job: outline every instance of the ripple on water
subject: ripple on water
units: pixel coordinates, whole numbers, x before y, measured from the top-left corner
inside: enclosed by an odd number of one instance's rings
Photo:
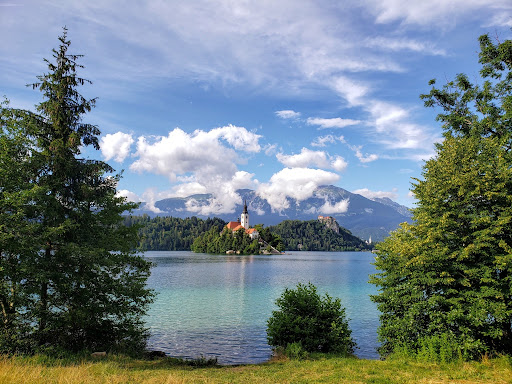
[[[355,354],[362,358],[378,358],[377,351],[376,330],[379,323],[377,309],[367,295],[376,293],[375,287],[368,284],[368,274],[376,272],[371,264],[373,257],[370,253],[346,253],[306,252],[273,256],[240,256],[234,257],[216,256],[186,252],[149,252],[145,255],[155,263],[148,285],[159,293],[148,314],[147,321],[151,335],[148,343],[151,348],[161,350],[172,356],[187,358],[217,358],[220,364],[240,364],[265,362],[271,357],[271,351],[266,338],[266,322],[275,308],[274,302],[286,287],[292,288],[299,282],[306,283],[310,281],[318,287],[320,293],[328,292],[332,297],[340,297],[350,319],[350,325],[359,348]]]

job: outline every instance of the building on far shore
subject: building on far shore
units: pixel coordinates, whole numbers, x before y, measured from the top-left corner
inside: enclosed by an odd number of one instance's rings
[[[243,211],[238,221],[232,221],[227,224],[226,228],[234,232],[238,231],[240,229],[244,229],[246,233],[250,236],[251,239],[257,239],[259,236],[259,232],[254,228],[249,228],[249,215],[246,202],[244,199],[244,204]]]

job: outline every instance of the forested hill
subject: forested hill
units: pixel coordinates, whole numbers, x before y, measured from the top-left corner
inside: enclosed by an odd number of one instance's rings
[[[399,226],[403,222],[412,222],[410,210],[386,198],[380,198],[372,200],[366,198],[361,195],[352,193],[342,188],[330,185],[325,185],[317,188],[311,197],[300,201],[288,197],[289,207],[278,212],[273,210],[269,202],[254,190],[240,189],[236,191],[240,198],[240,204],[235,205],[233,213],[220,213],[216,216],[225,221],[231,221],[235,217],[234,212],[241,212],[243,208],[241,202],[246,201],[252,222],[267,226],[279,224],[282,220],[314,220],[320,215],[329,214],[323,210],[327,202],[331,207],[346,201],[349,210],[337,213],[333,212],[329,213],[340,225],[349,230],[355,235],[363,239],[371,238],[375,241],[381,241]],[[144,203],[133,213],[137,215],[147,214],[152,217],[156,215],[161,216],[185,217],[196,214],[188,210],[187,205],[191,204],[195,206],[206,207],[211,203],[212,194],[197,194],[186,197],[165,199],[155,202],[155,207],[159,209],[160,213],[156,214],[148,209]],[[204,220],[208,216],[198,216]],[[257,216],[252,214],[258,212]]]
[[[370,249],[370,247],[361,239],[353,235],[343,227],[339,227],[339,234],[329,228],[323,223],[317,220],[304,221],[296,220],[286,220],[277,225],[268,227],[271,232],[281,237],[285,250],[290,251],[294,250],[313,251],[346,251]]]
[[[184,219],[172,217],[157,217],[151,218],[146,215],[125,217],[126,226],[139,225],[139,240],[138,249],[142,251],[171,251],[190,250],[194,240],[214,227],[219,234],[227,223],[219,218],[200,219],[193,217]],[[296,220],[286,220],[277,225],[268,227],[269,231],[281,238],[285,250],[289,251],[301,249],[305,251],[342,251],[361,250],[370,248],[363,240],[353,235],[345,228],[339,226],[339,234],[317,220],[304,221]]]
[[[142,251],[154,250],[155,251],[169,251],[190,250],[192,244],[197,237],[214,227],[220,232],[227,223],[220,219],[216,218],[203,220],[193,217],[184,219],[172,217],[157,217],[151,218],[146,215],[142,216],[132,216],[124,218],[126,226],[139,225],[139,241],[138,248]]]

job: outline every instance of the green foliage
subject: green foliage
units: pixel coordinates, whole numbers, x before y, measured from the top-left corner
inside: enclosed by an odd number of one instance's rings
[[[369,249],[367,245],[360,239],[353,235],[347,230],[340,227],[340,232],[339,234],[328,228],[322,223],[317,220],[304,221],[294,220],[285,220],[279,224],[268,228],[273,233],[281,238],[283,243],[284,249],[288,250],[321,251],[351,251]]]
[[[416,346],[412,346],[406,343],[397,344],[394,348],[392,358],[397,359],[414,360],[422,362],[427,362],[448,363],[462,361],[468,357],[464,355],[464,348],[460,341],[455,338],[452,334],[445,333],[442,333],[420,338]]]
[[[301,349],[308,352],[336,353],[343,355],[348,355],[352,354],[355,346],[345,313],[345,309],[341,307],[341,302],[339,298],[333,299],[327,293],[323,298],[317,293],[317,289],[311,282],[306,285],[299,283],[295,289],[285,289],[284,293],[275,301],[279,309],[273,312],[267,323],[267,337],[270,346],[285,348],[290,353],[301,354]]]
[[[268,252],[271,252],[272,247],[276,249],[281,252],[285,250],[284,245],[280,236],[273,232],[269,227],[264,227],[261,223],[255,226],[259,234],[260,239],[267,245],[266,248]]]
[[[20,283],[25,279],[27,272],[34,272],[34,265],[29,262],[36,256],[38,249],[34,245],[38,238],[41,226],[36,220],[27,221],[27,216],[34,217],[38,215],[38,209],[30,203],[41,194],[41,189],[31,181],[33,174],[32,168],[37,166],[37,162],[30,154],[30,148],[34,144],[33,139],[23,128],[23,123],[26,116],[24,112],[10,109],[7,100],[0,104],[0,303],[1,309],[0,320],[0,351],[6,351],[13,347],[21,351],[31,350],[34,344],[24,339],[23,335],[28,332],[29,326],[23,322],[18,315],[18,307],[30,304],[28,294]]]
[[[90,145],[98,149],[98,127],[82,123],[83,115],[93,107],[95,100],[84,99],[76,88],[88,81],[77,76],[76,69],[82,67],[75,61],[81,56],[68,54],[69,43],[64,30],[58,50],[53,50],[55,62],[46,61],[49,70],[33,87],[43,92],[44,100],[37,108],[39,114],[11,109],[5,104],[1,107],[0,155],[0,302],[2,309],[0,316],[0,352],[31,352],[38,350],[47,352],[93,350],[121,350],[126,353],[139,351],[145,346],[146,332],[142,320],[152,296],[145,283],[150,271],[150,263],[135,254],[136,229],[124,226],[122,213],[137,206],[116,195],[117,175],[112,176],[113,169],[102,161],[78,159],[82,147]]]
[[[223,220],[216,218],[203,220],[193,217],[184,219],[169,217],[159,217],[151,218],[145,214],[144,216],[130,216],[125,218],[125,225],[138,227],[139,240],[138,249],[142,251],[152,250],[194,250],[195,252],[224,253],[228,250],[239,251],[246,254],[258,254],[260,248],[269,249],[274,248],[281,252],[285,250],[297,250],[300,243],[303,250],[336,251],[347,251],[368,249],[367,245],[360,239],[352,235],[342,227],[339,235],[318,221],[284,221],[277,226],[265,227],[260,224],[255,226],[263,243],[260,247],[255,241],[242,240],[243,246],[237,243],[233,246],[234,238],[229,233],[221,234],[222,230],[226,224]],[[212,228],[217,229],[207,234]],[[207,244],[210,244],[209,252]],[[197,240],[194,247],[193,242]]]
[[[137,248],[141,251],[173,251],[190,250],[192,244],[197,237],[215,227],[220,232],[226,224],[223,220],[216,218],[203,220],[193,217],[184,219],[169,217],[159,217],[151,218],[146,215],[142,216],[130,216],[125,218],[125,224],[130,227],[134,226],[138,228],[139,242]]]
[[[445,141],[437,146],[437,156],[424,164],[423,180],[416,179],[413,189],[418,202],[413,212],[414,224],[405,224],[379,245],[375,265],[380,272],[371,277],[370,282],[380,287],[380,293],[372,298],[382,313],[379,334],[382,345],[380,352],[384,355],[406,349],[412,354],[441,361],[461,357],[465,359],[479,358],[483,354],[512,353],[512,155],[511,151],[512,135],[511,124],[512,95],[511,76],[512,55],[510,40],[495,46],[484,35],[480,38],[481,46],[480,62],[485,65],[481,72],[486,80],[482,86],[471,84],[465,75],[460,75],[441,90],[434,87],[429,95],[423,95],[426,106],[441,106],[444,111],[437,118],[444,123]]]
[[[191,247],[191,251],[199,253],[224,254],[228,251],[233,251],[239,254],[259,254],[260,247],[257,239],[251,239],[244,229],[240,229],[234,233],[230,230],[224,228],[219,234],[219,230],[215,226],[195,239]]]
[[[307,358],[309,354],[304,349],[302,346],[302,343],[298,342],[293,342],[295,343],[289,343],[286,347],[284,351],[284,353],[288,358],[298,360],[302,360]]]
[[[471,83],[467,75],[458,73],[455,80],[446,83],[441,90],[435,87],[436,80],[431,80],[429,84],[433,86],[429,94],[419,96],[425,101],[425,107],[440,107],[443,111],[437,115],[437,120],[442,122],[445,130],[445,135],[462,136],[489,137],[496,140],[509,149],[512,142],[510,123],[512,116],[512,40],[507,40],[496,45],[491,40],[487,34],[479,37],[480,47],[479,62],[483,65],[480,73],[484,82],[480,85]]]

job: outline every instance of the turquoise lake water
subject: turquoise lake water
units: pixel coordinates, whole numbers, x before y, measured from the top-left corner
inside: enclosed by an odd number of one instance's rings
[[[241,364],[265,362],[271,357],[271,351],[266,338],[266,322],[275,308],[275,301],[286,287],[293,288],[299,283],[313,282],[322,295],[326,292],[333,297],[339,297],[350,321],[353,336],[357,343],[356,355],[362,358],[377,359],[377,332],[379,313],[368,295],[377,293],[376,287],[367,283],[369,274],[376,273],[372,263],[375,255],[368,252],[291,252],[283,255],[233,256],[198,254],[190,252],[146,252],[145,256],[155,264],[147,284],[159,293],[148,314],[147,322],[151,335],[149,342],[150,348],[164,351],[170,355],[185,358],[216,357],[221,364]]]

